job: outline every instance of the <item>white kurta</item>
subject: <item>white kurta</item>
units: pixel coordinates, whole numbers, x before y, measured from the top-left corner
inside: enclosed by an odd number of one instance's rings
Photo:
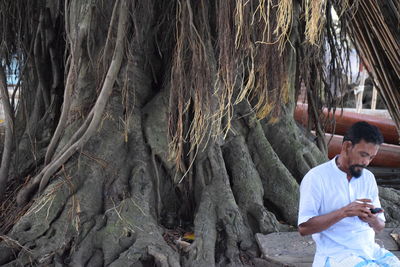
[[[298,225],[303,223],[313,217],[326,214],[339,209],[358,199],[368,198],[372,200],[372,204],[376,207],[381,207],[378,195],[378,188],[373,174],[365,168],[359,178],[352,178],[349,183],[346,174],[337,167],[334,159],[331,160],[310,170],[301,182],[300,191],[300,199]],[[375,232],[369,225],[356,216],[345,218],[330,227],[327,230],[311,235],[316,243],[316,251],[313,266],[324,266],[328,256],[333,259],[339,261],[352,255],[361,256],[367,259],[374,260],[374,251],[379,247],[375,242]],[[383,221],[385,219],[383,214],[378,215]]]

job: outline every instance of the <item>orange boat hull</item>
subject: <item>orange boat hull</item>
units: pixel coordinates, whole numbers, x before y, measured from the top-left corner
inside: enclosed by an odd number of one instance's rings
[[[399,144],[399,135],[394,122],[390,119],[375,116],[371,115],[361,114],[347,111],[342,113],[339,108],[335,113],[335,119],[336,123],[334,133],[332,128],[326,129],[326,132],[332,133],[340,135],[344,135],[349,127],[353,124],[359,121],[365,121],[369,123],[378,127],[382,133],[384,137],[384,142],[391,144]],[[307,111],[308,107],[307,104],[302,104],[298,103],[296,107],[295,114],[294,114],[296,121],[306,127],[308,123],[308,115]],[[324,116],[327,117],[328,115],[327,109],[324,109]],[[332,116],[332,114],[329,115]]]
[[[400,146],[389,144],[385,143],[381,145],[377,154],[370,164],[370,166],[375,166],[395,168],[400,168]],[[327,134],[326,133],[325,138],[328,144],[328,154],[329,160],[340,153],[342,145],[343,136]]]

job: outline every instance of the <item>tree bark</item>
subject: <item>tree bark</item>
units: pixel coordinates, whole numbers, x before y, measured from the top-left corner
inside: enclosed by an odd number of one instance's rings
[[[4,111],[5,119],[5,130],[4,145],[1,162],[0,173],[0,201],[2,201],[5,193],[8,180],[8,176],[11,159],[11,155],[13,147],[14,131],[14,112],[11,106],[9,96],[6,78],[4,66],[0,65],[0,93],[2,105]]]
[[[217,5],[213,3],[193,1],[129,1],[125,0],[93,2],[74,0],[65,3],[48,1],[37,9],[50,9],[50,21],[63,21],[64,59],[59,57],[55,60],[67,71],[61,81],[64,92],[63,107],[59,105],[49,115],[44,110],[45,104],[40,84],[54,85],[60,77],[58,71],[51,67],[51,78],[41,82],[35,61],[29,61],[35,71],[27,71],[22,78],[32,81],[32,90],[24,89],[22,102],[26,100],[24,133],[18,143],[22,170],[32,178],[23,180],[9,193],[9,204],[2,218],[0,241],[0,265],[5,266],[180,266],[253,266],[262,263],[254,234],[291,230],[297,223],[299,182],[309,169],[326,159],[313,142],[307,139],[293,120],[297,68],[296,49],[290,46],[284,51],[287,62],[276,62],[282,72],[271,83],[287,101],[276,100],[281,111],[261,121],[250,95],[227,109],[220,120],[231,126],[224,134],[204,136],[193,146],[191,142],[197,138],[192,135],[197,125],[209,125],[197,117],[199,124],[193,126],[192,122],[202,109],[191,104],[201,97],[210,104],[209,110],[234,103],[234,97],[240,92],[239,83],[233,85],[229,101],[222,102],[215,96],[220,85],[216,82],[213,89],[206,86],[218,80],[213,70],[219,70],[218,49],[214,30]],[[196,79],[210,75],[212,81],[203,81],[204,88],[185,88],[195,85],[197,80],[183,80],[179,88],[189,100],[179,107],[170,104],[180,101],[171,100],[176,84],[172,83],[174,56],[178,50],[182,53],[181,71]],[[180,107],[186,114],[181,126],[184,132],[181,155],[171,154],[170,115]],[[396,206],[397,191],[382,189],[383,204]],[[237,79],[246,79],[251,72],[249,54]],[[50,46],[43,46],[45,58],[53,58],[56,41]],[[299,32],[292,30],[289,41],[296,46]],[[269,69],[274,67],[274,57],[260,49],[268,59]],[[390,222],[397,223],[397,209],[392,209]],[[173,159],[178,157],[183,157],[182,169]],[[266,52],[278,53],[278,44]],[[227,20],[226,27],[233,27],[233,21]],[[300,17],[296,3],[294,17]],[[178,41],[178,36],[194,38]],[[274,122],[270,119],[277,114],[279,120]],[[36,33],[40,23],[34,21]],[[189,89],[199,93],[190,96]],[[42,36],[51,35],[49,28]],[[194,240],[186,238],[193,232]],[[191,32],[178,32],[177,28]],[[244,11],[250,4],[241,6]],[[48,118],[57,118],[57,123]]]

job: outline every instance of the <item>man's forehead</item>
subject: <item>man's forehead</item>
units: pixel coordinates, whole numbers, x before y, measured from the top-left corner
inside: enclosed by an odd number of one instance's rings
[[[368,142],[363,139],[361,139],[356,145],[362,146],[373,147],[378,147],[381,145],[372,142]]]
[[[368,143],[363,140],[362,140],[354,146],[359,152],[364,152],[368,154],[376,154],[379,148],[379,145],[377,144],[372,143]]]

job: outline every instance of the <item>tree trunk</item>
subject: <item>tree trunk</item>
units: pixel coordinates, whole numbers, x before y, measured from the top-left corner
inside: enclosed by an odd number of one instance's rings
[[[210,13],[210,26],[214,23],[214,3],[200,4],[195,1],[93,1],[73,0],[65,3],[46,1],[53,23],[63,21],[67,59],[53,57],[56,50],[52,45],[37,41],[34,54],[52,65],[47,82],[43,71],[37,72],[34,81],[36,97],[26,109],[24,133],[20,142],[19,169],[32,176],[25,184],[8,195],[8,203],[18,202],[19,206],[8,206],[0,244],[0,265],[5,266],[155,266],[245,266],[263,263],[253,234],[289,230],[297,224],[298,200],[298,182],[309,169],[326,158],[304,135],[293,120],[297,69],[296,50],[290,47],[285,50],[287,57],[281,68],[283,78],[277,78],[276,86],[286,87],[287,102],[280,104],[279,122],[272,123],[271,117],[260,121],[251,103],[245,98],[233,108],[231,126],[224,137],[209,136],[201,140],[193,150],[187,142],[183,144],[185,170],[178,168],[170,149],[169,126],[173,87],[172,79],[174,49],[180,45],[175,42],[178,34],[174,30],[179,24],[175,15],[181,5],[194,6],[187,14],[194,22],[201,14]],[[211,67],[208,71],[218,69],[211,38],[201,45]],[[61,93],[51,89],[65,80],[58,76],[66,69],[63,104],[69,106],[54,105],[54,109],[44,112],[44,106],[52,107]],[[204,36],[199,27],[189,25],[193,36]],[[195,119],[195,106],[186,109],[189,119]],[[35,153],[27,153],[36,141],[41,141]],[[296,43],[298,32],[292,30],[290,38],[292,43]],[[48,40],[50,34],[40,30],[40,22],[38,28],[42,38]],[[194,241],[182,237],[184,233],[194,233]],[[192,126],[183,121],[183,127],[189,132]],[[280,53],[276,44],[270,52]],[[297,20],[299,7],[295,4],[295,15]],[[64,66],[55,69],[56,63]],[[26,71],[25,76],[33,75]]]

